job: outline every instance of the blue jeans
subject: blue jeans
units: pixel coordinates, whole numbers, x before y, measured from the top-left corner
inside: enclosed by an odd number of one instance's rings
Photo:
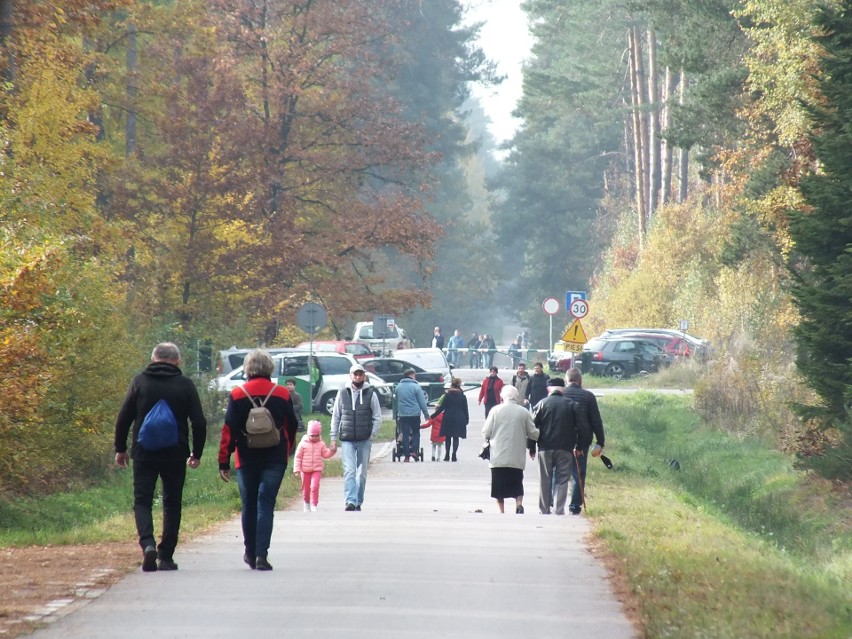
[[[252,557],[267,557],[272,534],[275,503],[286,468],[286,461],[276,461],[267,463],[244,465],[237,469],[237,478],[242,504],[241,520],[246,554]]]
[[[419,415],[415,416],[399,416],[397,421],[399,430],[402,436],[402,453],[404,457],[408,457],[413,454],[419,454],[420,446],[420,420]]]
[[[569,511],[574,512],[581,512],[583,504],[583,492],[580,485],[584,488],[586,479],[586,471],[589,448],[589,445],[578,449],[583,451],[583,455],[579,457],[575,457],[575,460],[571,460],[571,481],[572,485],[571,496],[571,501],[569,507]],[[578,481],[578,461],[580,472],[580,481]]]
[[[361,441],[346,441],[340,442],[341,458],[343,470],[344,492],[345,503],[360,506],[364,500],[365,491],[372,441],[368,439]]]

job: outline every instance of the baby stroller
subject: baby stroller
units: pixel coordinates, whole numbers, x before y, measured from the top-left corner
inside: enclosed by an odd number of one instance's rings
[[[402,434],[399,428],[399,424],[398,420],[395,420],[395,445],[392,454],[392,461],[395,462],[405,458],[402,442]],[[415,461],[423,462],[424,454],[422,445],[418,451],[414,451],[415,456]]]

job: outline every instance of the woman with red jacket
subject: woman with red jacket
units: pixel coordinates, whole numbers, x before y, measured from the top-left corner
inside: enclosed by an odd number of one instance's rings
[[[500,393],[504,383],[498,376],[498,369],[495,365],[490,368],[490,375],[483,382],[480,391],[478,401],[479,405],[485,404],[485,417],[487,418],[491,409],[502,401]]]
[[[253,350],[245,358],[243,368],[248,381],[232,390],[229,396],[221,438],[219,460],[220,476],[225,482],[230,481],[230,455],[236,450],[238,454],[237,479],[242,505],[241,518],[245,549],[244,560],[252,569],[273,570],[267,558],[272,533],[275,502],[295,438],[297,423],[289,391],[271,380],[275,362],[265,350]],[[252,447],[249,443],[246,428],[250,410],[262,404],[271,413],[273,423],[280,436],[278,443],[267,447]]]

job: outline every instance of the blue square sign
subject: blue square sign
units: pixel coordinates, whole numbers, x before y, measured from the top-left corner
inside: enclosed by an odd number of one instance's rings
[[[566,291],[566,304],[565,306],[566,310],[571,308],[571,306],[574,300],[579,299],[586,300],[586,291]]]

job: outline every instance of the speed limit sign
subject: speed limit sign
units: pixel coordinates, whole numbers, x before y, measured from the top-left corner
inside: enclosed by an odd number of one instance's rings
[[[570,306],[568,310],[570,315],[577,319],[581,319],[585,317],[588,313],[588,306],[587,302],[583,299],[578,298],[572,301]]]

